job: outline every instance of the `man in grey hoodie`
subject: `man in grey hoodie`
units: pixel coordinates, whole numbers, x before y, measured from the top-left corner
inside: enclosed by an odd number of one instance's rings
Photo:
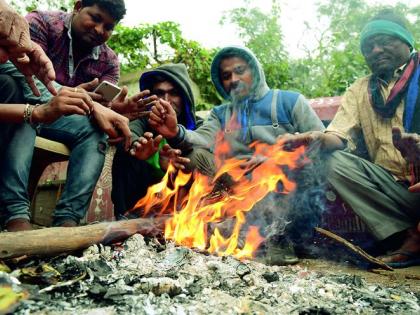
[[[220,131],[224,131],[224,138],[228,140],[231,149],[230,157],[246,158],[252,156],[252,150],[249,146],[253,141],[258,141],[270,144],[274,144],[279,136],[304,132],[314,130],[323,130],[324,126],[306,100],[301,94],[289,91],[269,89],[265,80],[264,72],[258,60],[250,50],[240,47],[225,47],[216,54],[211,67],[211,78],[218,92],[228,102],[212,109],[210,115],[200,128],[194,131],[188,130],[178,122],[175,112],[159,103],[153,108],[149,123],[161,134],[166,138],[172,147],[187,151],[194,148],[194,153],[190,158],[197,161],[193,163],[204,175],[214,175],[216,168],[213,155],[216,135]]]
[[[248,166],[257,165],[262,162],[256,157],[252,156],[253,150],[249,146],[252,142],[257,141],[270,144],[274,144],[279,136],[317,130],[322,131],[324,126],[306,100],[301,94],[289,91],[269,89],[265,80],[264,72],[259,62],[252,52],[246,48],[238,47],[225,47],[218,52],[214,58],[211,68],[211,78],[217,90],[227,103],[213,108],[208,119],[196,131],[188,130],[178,122],[176,114],[167,104],[158,103],[152,108],[149,123],[155,130],[166,138],[171,146],[187,152],[194,148],[193,154],[189,156],[191,161],[190,166],[195,167],[202,173],[212,177],[216,171],[214,153],[216,135],[221,132],[230,145],[231,150],[226,158],[231,157],[243,158]],[[297,262],[291,258],[290,262]]]

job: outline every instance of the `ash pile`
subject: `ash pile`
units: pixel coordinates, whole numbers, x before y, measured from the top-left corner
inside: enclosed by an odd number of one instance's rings
[[[32,261],[10,273],[0,272],[0,286],[4,289],[9,287],[21,301],[10,306],[8,311],[18,314],[221,314],[420,314],[420,291],[412,292],[402,287],[387,287],[369,284],[359,276],[344,274],[329,274],[324,272],[307,270],[301,266],[269,266],[253,261],[240,261],[232,257],[220,257],[208,255],[188,248],[175,246],[171,243],[161,244],[154,239],[146,239],[136,234],[117,247],[95,245],[85,250],[81,256],[60,256],[47,261]]]

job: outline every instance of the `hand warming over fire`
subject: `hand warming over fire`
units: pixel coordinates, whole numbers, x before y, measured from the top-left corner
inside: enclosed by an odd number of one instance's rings
[[[291,134],[286,134],[281,136],[281,139],[284,141],[283,146],[284,150],[288,151],[292,151],[301,146],[307,146],[318,140],[320,140],[320,138],[323,134],[322,132],[314,131],[310,131],[310,132]]]
[[[160,98],[151,109],[151,113],[149,119],[149,124],[161,135],[166,138],[172,138],[176,136],[179,130],[177,123],[178,123],[177,119],[177,115],[170,103]]]
[[[392,129],[392,137],[394,146],[400,151],[402,156],[409,162],[416,162],[416,163],[420,162],[420,136],[415,133],[408,133],[402,132],[397,126]]]
[[[185,165],[189,163],[190,159],[181,156],[182,153],[181,150],[171,148],[169,144],[165,144],[160,151],[160,158],[159,162],[162,170],[166,171],[170,163],[177,169],[185,170]]]
[[[259,155],[256,156],[253,156],[247,160],[247,161],[240,165],[240,168],[245,169],[247,170],[247,174],[251,172],[260,165],[267,160],[267,157]]]
[[[149,158],[159,150],[159,145],[163,138],[160,134],[153,139],[153,133],[147,132],[137,140],[133,141],[129,153],[133,156],[140,160],[146,160]]]

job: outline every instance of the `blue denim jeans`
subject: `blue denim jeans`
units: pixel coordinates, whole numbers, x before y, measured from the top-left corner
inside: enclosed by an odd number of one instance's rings
[[[36,128],[39,135],[48,139],[61,142],[67,145],[71,151],[67,173],[67,180],[60,199],[55,207],[53,225],[59,225],[65,220],[69,219],[79,222],[85,215],[95,187],[103,166],[107,147],[107,137],[102,131],[89,121],[88,117],[78,115],[64,116],[50,124],[41,124]],[[29,124],[16,124],[2,160],[0,171],[0,195],[5,223],[11,219],[20,218],[30,219],[30,202],[27,191],[29,175],[36,132]]]

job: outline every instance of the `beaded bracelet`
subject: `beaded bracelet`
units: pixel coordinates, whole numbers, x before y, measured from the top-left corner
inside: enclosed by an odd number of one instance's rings
[[[35,107],[34,105],[26,104],[23,115],[23,118],[24,122],[31,124],[32,124],[32,114]]]

